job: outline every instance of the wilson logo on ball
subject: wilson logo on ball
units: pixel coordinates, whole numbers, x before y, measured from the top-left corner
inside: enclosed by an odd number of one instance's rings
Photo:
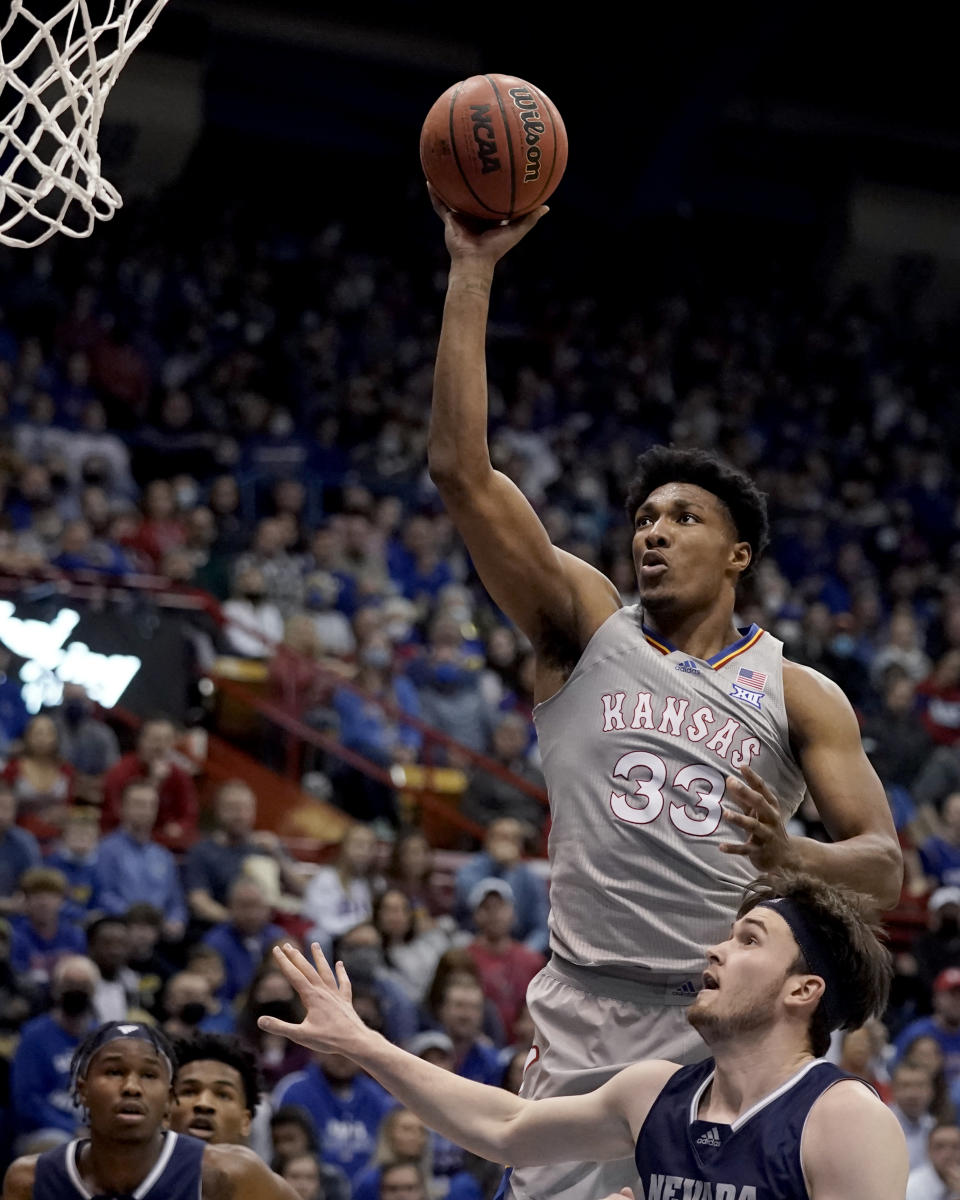
[[[509,221],[534,211],[553,194],[567,164],[567,137],[562,118],[548,96],[529,81],[514,75],[488,74],[472,76],[452,85],[435,102],[425,117],[420,136],[420,158],[424,173],[440,201],[456,213],[482,221]]]
[[[482,174],[488,174],[501,168],[492,121],[490,104],[477,104],[470,107],[473,135],[481,163]]]
[[[527,147],[524,166],[523,183],[535,182],[540,178],[542,153],[539,143],[546,128],[535,100],[528,89],[522,88],[512,88],[508,92],[520,114],[524,140]]]

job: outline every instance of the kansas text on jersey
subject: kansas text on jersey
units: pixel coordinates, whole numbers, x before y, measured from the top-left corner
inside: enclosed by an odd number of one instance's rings
[[[790,750],[782,678],[782,643],[756,626],[710,660],[690,658],[644,628],[638,605],[615,612],[594,635],[566,683],[553,697],[537,706],[534,713],[551,807],[551,942],[554,952],[571,962],[621,976],[643,978],[695,973],[703,967],[703,947],[726,937],[744,886],[757,874],[747,859],[720,853],[718,843],[744,836],[721,818],[727,776],[748,763],[777,794],[785,820],[797,809],[804,793],[803,776]]]

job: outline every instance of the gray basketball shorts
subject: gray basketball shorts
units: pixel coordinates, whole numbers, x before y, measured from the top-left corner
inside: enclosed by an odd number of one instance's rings
[[[574,968],[553,958],[532,981],[527,992],[527,1003],[535,1028],[534,1043],[527,1061],[520,1094],[525,1099],[582,1094],[595,1090],[623,1068],[641,1060],[657,1058],[688,1065],[709,1055],[697,1032],[685,1021],[690,994],[678,995],[678,981],[654,987],[611,978],[582,967]],[[633,1157],[602,1163],[574,1163],[514,1169],[509,1180],[514,1200],[600,1200],[627,1185],[637,1190],[638,1178]]]

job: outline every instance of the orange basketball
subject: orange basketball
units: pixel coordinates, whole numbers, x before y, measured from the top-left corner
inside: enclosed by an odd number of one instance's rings
[[[450,87],[432,106],[421,129],[420,156],[424,174],[444,202],[456,212],[483,220],[497,221],[525,215],[546,201],[560,181],[567,163],[567,137],[562,119],[552,102],[540,89],[511,75],[475,75]]]

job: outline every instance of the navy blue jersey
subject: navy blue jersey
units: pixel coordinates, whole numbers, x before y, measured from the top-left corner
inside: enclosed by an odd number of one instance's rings
[[[100,1194],[95,1200],[199,1200],[201,1193],[201,1168],[205,1142],[190,1136],[167,1131],[157,1162],[142,1182],[128,1197],[117,1194]],[[93,1200],[92,1195],[83,1182],[79,1168],[80,1156],[86,1141],[75,1140],[41,1154],[36,1165],[33,1200]]]
[[[655,1101],[638,1135],[635,1157],[641,1185],[636,1200],[807,1200],[808,1195],[801,1165],[801,1138],[806,1118],[814,1102],[838,1081],[853,1078],[826,1061],[813,1060],[762,1101],[741,1115],[732,1125],[700,1120],[697,1115],[702,1097],[715,1072],[712,1058],[681,1069],[672,1076]]]

